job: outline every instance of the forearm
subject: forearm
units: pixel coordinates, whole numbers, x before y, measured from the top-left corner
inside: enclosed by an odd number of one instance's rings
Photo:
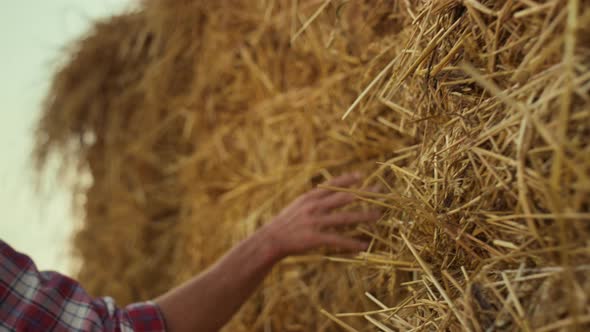
[[[204,272],[177,288],[169,292],[156,300],[162,311],[170,331],[174,332],[183,331],[218,331],[231,317],[258,286],[272,267],[282,257],[274,245],[270,232],[263,228],[256,233],[236,246],[214,265]]]
[[[206,271],[179,287],[158,298],[156,302],[160,307],[166,321],[168,329],[173,332],[191,331],[210,332],[217,331],[224,326],[258,286],[275,263],[285,256],[303,253],[310,250],[325,246],[335,249],[355,251],[366,249],[367,244],[357,240],[341,236],[328,230],[333,227],[377,220],[381,213],[377,211],[346,211],[334,212],[334,210],[344,207],[353,202],[357,196],[350,193],[335,193],[329,190],[318,188],[300,196],[264,227],[235,247],[218,262]],[[357,182],[361,177],[357,174],[350,174],[333,179],[327,185],[347,187]]]

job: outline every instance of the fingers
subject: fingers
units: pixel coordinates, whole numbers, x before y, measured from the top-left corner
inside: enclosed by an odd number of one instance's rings
[[[373,185],[366,189],[366,192],[375,193],[382,193],[384,191],[384,187],[380,184],[375,184],[377,185]]]
[[[336,177],[325,183],[327,185],[337,187],[349,187],[361,180],[361,173],[349,173],[344,175]],[[310,191],[309,196],[312,199],[316,199],[324,197],[334,193],[334,191],[328,189],[318,188]]]
[[[368,249],[368,244],[364,242],[357,240],[334,234],[326,234],[322,234],[318,236],[318,246],[326,246],[332,249],[344,250],[349,251],[360,251]]]
[[[323,216],[319,218],[317,222],[319,226],[323,227],[327,227],[348,225],[365,222],[372,222],[376,221],[381,217],[382,213],[378,211],[370,211],[366,212],[357,211],[353,212],[345,212],[335,213]]]
[[[357,200],[357,195],[352,193],[342,192],[333,192],[333,194],[325,197],[318,202],[318,206],[317,210],[324,212],[329,212],[329,210],[340,208],[345,206]],[[379,193],[382,191],[382,187],[379,185],[374,185],[364,190],[364,192],[375,193]],[[362,191],[358,194],[362,196]]]
[[[361,178],[361,174],[357,172],[353,173],[350,173],[339,176],[330,180],[326,182],[326,185],[338,187],[347,187],[358,182]]]
[[[331,210],[343,207],[355,201],[357,197],[355,194],[349,193],[339,192],[325,198],[318,203],[318,210],[320,211],[327,212]]]

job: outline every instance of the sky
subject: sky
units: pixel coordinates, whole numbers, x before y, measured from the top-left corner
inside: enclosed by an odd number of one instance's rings
[[[48,88],[55,63],[63,57],[63,47],[89,29],[93,20],[120,12],[132,5],[130,0],[0,0],[0,196],[0,238],[17,250],[31,256],[41,270],[53,270],[68,274],[72,272],[75,265],[68,253],[68,243],[76,222],[70,211],[70,198],[67,188],[50,177],[44,180],[49,184],[41,195],[35,191],[33,173],[30,164],[30,156],[33,142],[32,129],[39,115],[41,102]]]

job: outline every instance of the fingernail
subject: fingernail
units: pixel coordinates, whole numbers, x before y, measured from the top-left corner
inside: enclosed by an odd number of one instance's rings
[[[371,186],[369,189],[369,191],[376,193],[380,193],[382,192],[384,188],[383,185],[379,184],[378,184]]]

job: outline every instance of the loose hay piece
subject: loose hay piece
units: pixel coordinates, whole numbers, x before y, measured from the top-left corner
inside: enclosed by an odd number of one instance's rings
[[[83,195],[84,222],[72,245],[83,264],[77,276],[94,295],[110,294],[123,303],[150,298],[206,268],[231,246],[253,232],[299,194],[311,188],[324,177],[348,170],[364,170],[367,182],[381,182],[387,190],[386,194],[359,193],[365,204],[375,204],[387,209],[377,226],[360,226],[354,233],[372,237],[370,249],[354,258],[314,255],[287,259],[276,267],[260,289],[227,327],[228,331],[263,331],[528,330],[549,331],[589,326],[590,318],[590,198],[590,47],[590,2],[586,1],[282,1],[159,1],[145,1],[135,11],[97,23],[93,31],[74,45],[68,62],[56,73],[37,132],[36,160],[40,169],[53,151],[63,155],[65,163],[93,176],[91,185],[76,187]]]

